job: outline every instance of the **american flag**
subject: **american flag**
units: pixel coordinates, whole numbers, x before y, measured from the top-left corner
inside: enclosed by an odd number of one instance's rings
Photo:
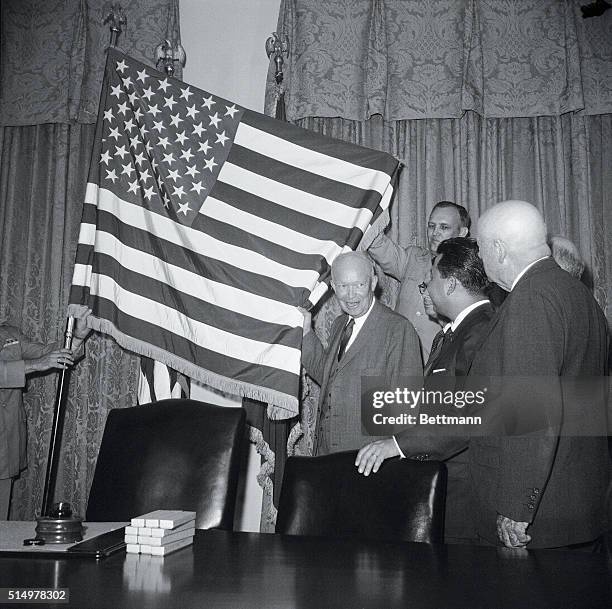
[[[326,291],[331,262],[339,253],[362,246],[386,225],[398,162],[390,155],[331,139],[245,109],[227,100],[173,79],[113,49],[109,50],[70,297],[71,304],[87,304],[94,312],[89,325],[114,337],[121,346],[154,359],[215,388],[267,402],[271,418],[286,418],[297,415],[303,317],[296,307],[314,305]]]

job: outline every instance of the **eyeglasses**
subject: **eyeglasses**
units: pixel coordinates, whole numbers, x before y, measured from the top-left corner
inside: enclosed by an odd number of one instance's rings
[[[425,294],[425,293],[427,290],[428,284],[425,282],[423,282],[418,285],[418,288],[421,295]]]

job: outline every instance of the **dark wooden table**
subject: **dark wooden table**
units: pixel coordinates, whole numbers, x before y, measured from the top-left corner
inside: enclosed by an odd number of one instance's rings
[[[197,609],[309,608],[316,609],[399,608],[424,609],[505,609],[611,609],[612,566],[603,555],[550,551],[524,551],[468,546],[430,546],[422,544],[326,539],[215,531],[198,531],[194,545],[163,558],[119,553],[99,562],[84,559],[0,558],[0,587],[62,587],[70,589],[70,604],[52,606],[80,608]]]

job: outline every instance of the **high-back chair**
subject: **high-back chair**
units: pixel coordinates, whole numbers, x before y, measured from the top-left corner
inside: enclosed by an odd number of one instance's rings
[[[363,477],[355,466],[356,450],[317,457],[290,457],[286,463],[277,516],[276,532],[285,534],[335,537],[355,537],[400,540],[433,543],[443,543],[446,484],[446,465],[440,462],[391,459],[384,462],[378,472]]]
[[[188,399],[169,399],[142,406],[112,410],[108,415],[89,498],[86,516],[87,521],[127,521],[138,515],[160,509],[190,510],[196,512],[196,528],[213,528],[232,529],[239,471],[239,453],[244,432],[245,412],[242,408],[220,407]]]

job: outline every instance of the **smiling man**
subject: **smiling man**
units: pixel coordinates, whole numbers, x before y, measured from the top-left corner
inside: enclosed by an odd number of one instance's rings
[[[337,257],[332,264],[332,286],[343,313],[333,323],[326,349],[312,330],[310,314],[304,311],[304,333],[302,363],[308,373],[321,387],[316,424],[314,454],[319,455],[360,448],[371,441],[371,437],[363,433],[361,423],[361,390],[360,377],[364,375],[385,377],[390,386],[395,386],[400,375],[422,376],[422,369],[418,338],[410,322],[377,301],[374,296],[377,279],[370,259],[364,253],[348,252]]]
[[[437,319],[431,317],[426,309],[423,296],[419,290],[419,285],[428,279],[431,273],[432,259],[436,255],[439,244],[444,240],[456,237],[464,237],[468,235],[471,222],[467,210],[462,206],[449,201],[440,201],[434,207],[429,217],[427,228],[428,247],[412,246],[403,248],[382,234],[374,239],[368,250],[369,254],[380,266],[384,272],[401,282],[400,289],[395,310],[409,320],[416,330],[420,340],[422,355],[425,363],[428,359],[433,339],[441,327]]]

